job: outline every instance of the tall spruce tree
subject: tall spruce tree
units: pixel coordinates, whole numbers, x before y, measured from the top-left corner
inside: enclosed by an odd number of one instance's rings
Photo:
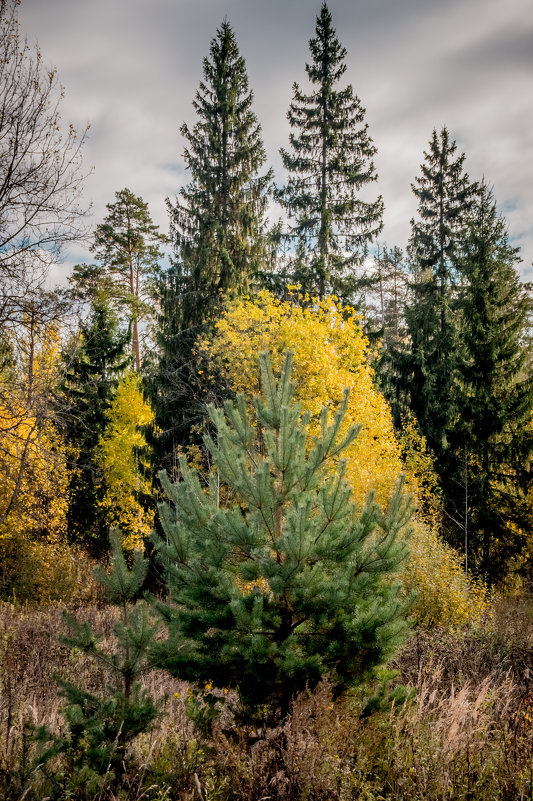
[[[246,68],[230,24],[224,20],[210,46],[210,55],[203,61],[203,77],[193,103],[198,118],[191,130],[185,123],[180,130],[187,143],[183,156],[192,180],[181,191],[175,202],[167,201],[171,220],[171,236],[175,252],[172,266],[161,284],[162,310],[158,332],[159,360],[150,377],[150,395],[157,431],[153,444],[159,465],[171,466],[175,446],[186,441],[193,420],[205,398],[204,386],[198,387],[198,369],[193,351],[195,339],[216,317],[226,294],[246,292],[261,271],[268,246],[265,217],[272,178],[271,171],[262,172],[266,158],[260,127],[253,109],[253,94],[249,89]]]
[[[357,683],[393,650],[405,630],[405,602],[390,575],[406,556],[405,541],[399,533],[410,517],[410,504],[398,488],[386,512],[382,512],[370,495],[362,512],[355,508],[345,476],[345,465],[338,457],[361,430],[359,425],[343,426],[348,400],[347,393],[331,421],[326,407],[321,412],[319,434],[312,439],[308,432],[309,417],[293,399],[294,388],[290,380],[292,355],[286,355],[279,382],[275,380],[267,353],[260,356],[263,397],[255,399],[253,420],[243,398],[225,404],[225,412],[211,405],[209,412],[217,435],[205,439],[215,468],[206,491],[184,459],[180,463],[182,480],[173,485],[163,473],[161,478],[171,503],[159,505],[165,537],[156,537],[156,545],[168,577],[170,603],[156,603],[168,626],[168,638],[155,645],[155,660],[174,675],[197,683],[212,682],[215,687],[235,688],[251,719],[261,710],[271,722],[287,712],[292,698],[328,673],[339,691]],[[226,507],[220,498],[231,499]]]
[[[449,516],[456,522],[460,538],[464,539],[471,565],[493,580],[500,575],[509,558],[523,546],[524,521],[520,519],[521,499],[527,489],[533,441],[531,426],[531,411],[533,407],[533,366],[531,362],[531,338],[528,330],[532,304],[515,266],[519,261],[518,250],[510,245],[505,220],[499,215],[491,190],[484,184],[471,216],[468,233],[462,244],[457,266],[462,277],[458,306],[461,322],[457,367],[457,420],[451,437],[454,453],[454,469],[448,479],[446,488]]]
[[[125,352],[129,341],[129,332],[120,332],[116,317],[105,300],[95,299],[89,320],[81,325],[79,337],[72,352],[65,353],[66,371],[62,389],[64,398],[59,410],[64,424],[66,439],[73,449],[75,454],[70,486],[70,498],[68,514],[68,531],[70,540],[86,547],[97,557],[107,550],[108,535],[100,505],[105,492],[97,462],[97,446],[107,426],[109,409],[120,378],[129,363]]]
[[[192,130],[185,123],[180,130],[187,143],[183,156],[191,175],[191,182],[183,188],[174,203],[168,201],[171,223],[171,232],[176,253],[176,269],[182,280],[180,296],[182,328],[200,325],[218,308],[222,293],[248,291],[252,277],[261,269],[266,246],[265,231],[265,215],[271,181],[271,170],[261,174],[266,158],[260,127],[252,108],[253,93],[249,90],[245,62],[240,54],[234,33],[228,21],[224,20],[210,46],[210,56],[203,61],[203,78],[193,103],[198,119]]]
[[[409,254],[413,276],[411,301],[406,310],[406,319],[410,341],[409,352],[399,357],[400,382],[407,397],[407,401],[432,449],[441,459],[445,456],[448,446],[448,436],[454,417],[452,385],[457,344],[456,289],[457,280],[456,257],[478,189],[477,184],[470,182],[468,174],[464,170],[465,154],[456,155],[457,145],[450,138],[447,129],[443,128],[439,134],[434,130],[428,151],[424,153],[424,162],[412,188],[419,202],[417,218],[411,221],[412,233],[409,244]]]
[[[369,244],[382,230],[383,203],[380,196],[373,202],[365,202],[359,195],[360,190],[377,178],[372,160],[377,150],[368,134],[368,125],[364,123],[365,111],[350,85],[339,89],[338,83],[346,71],[346,50],[340,43],[332,26],[331,14],[324,2],[317,20],[315,37],[309,41],[312,62],[304,67],[314,90],[309,94],[304,93],[296,82],[293,87],[293,98],[287,115],[292,131],[290,135],[290,151],[281,149],[282,162],[289,173],[288,184],[280,194],[281,201],[293,223],[290,232],[295,244],[296,255],[294,260],[293,277],[308,292],[322,297],[333,291],[344,301],[353,302],[357,282],[354,271],[361,263]]]

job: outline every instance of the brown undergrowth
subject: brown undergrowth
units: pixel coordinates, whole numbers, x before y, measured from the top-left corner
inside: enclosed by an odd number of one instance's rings
[[[227,801],[327,801],[375,801],[514,800],[533,798],[533,625],[530,599],[499,601],[492,618],[482,626],[451,632],[416,633],[396,661],[397,681],[416,687],[415,698],[398,707],[393,704],[365,717],[361,714],[366,701],[364,691],[335,701],[327,683],[297,699],[284,726],[268,733],[236,728],[228,711],[209,728],[191,721],[191,689],[156,670],[144,678],[153,697],[161,702],[161,715],[154,729],[135,740],[130,771],[118,795],[102,793],[101,798],[135,801]],[[52,777],[36,768],[32,726],[45,722],[54,730],[62,729],[61,703],[52,674],[56,672],[97,693],[105,689],[105,671],[78,651],[58,644],[62,623],[59,608],[21,609],[7,604],[0,607],[0,797],[6,801],[83,798],[83,794],[59,796]],[[76,612],[112,642],[113,611],[92,606]]]

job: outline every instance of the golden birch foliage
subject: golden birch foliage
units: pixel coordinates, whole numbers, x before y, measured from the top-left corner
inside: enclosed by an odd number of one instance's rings
[[[250,398],[259,391],[258,352],[269,350],[275,372],[280,369],[283,353],[288,349],[294,350],[293,379],[296,389],[295,396],[312,416],[310,427],[317,426],[320,409],[327,404],[333,410],[340,400],[345,387],[350,387],[350,399],[345,424],[362,423],[361,434],[344,454],[347,461],[347,474],[356,502],[362,503],[370,489],[375,489],[378,503],[386,505],[399,474],[406,473],[408,490],[419,500],[427,489],[421,486],[419,458],[413,467],[402,460],[401,449],[394,432],[389,406],[373,384],[373,371],[369,363],[368,342],[363,333],[358,315],[352,308],[338,308],[334,298],[315,300],[303,307],[297,303],[281,302],[265,291],[258,294],[254,300],[240,299],[231,302],[217,323],[212,337],[199,340],[198,347],[211,371],[235,393],[243,393]],[[453,626],[480,617],[487,605],[485,590],[466,579],[458,555],[442,542],[435,529],[420,519],[415,525],[410,545],[411,556],[404,570],[403,580],[407,589],[416,591],[415,615],[421,624],[429,626],[441,623]]]
[[[66,544],[66,518],[68,506],[69,452],[51,416],[51,391],[57,384],[59,373],[59,339],[53,327],[40,332],[31,356],[21,366],[20,372],[0,376],[3,391],[0,395],[0,530],[0,597],[40,603],[48,600],[65,601],[92,596],[94,584],[85,558]]]
[[[126,550],[134,550],[140,546],[144,538],[148,536],[153,526],[153,512],[143,508],[139,501],[139,495],[151,493],[151,486],[146,474],[146,457],[142,457],[139,452],[146,448],[146,440],[140,428],[153,420],[153,411],[143,399],[140,387],[140,380],[137,374],[130,372],[119,384],[109,412],[109,422],[106,431],[99,444],[97,459],[105,489],[102,505],[105,510],[107,525],[120,528],[123,535],[123,545]]]
[[[331,298],[307,307],[279,301],[267,292],[261,292],[255,301],[244,300],[234,302],[216,325],[217,336],[210,341],[204,340],[199,346],[232,390],[250,396],[259,391],[258,353],[264,349],[270,352],[274,371],[279,371],[284,352],[289,349],[294,351],[293,381],[296,387],[295,397],[311,415],[310,433],[318,432],[320,410],[325,404],[334,409],[342,397],[344,388],[350,387],[350,402],[345,424],[347,428],[354,420],[365,423],[360,434],[344,455],[348,461],[348,475],[356,500],[361,504],[371,488],[375,489],[377,501],[387,503],[402,466],[399,447],[394,434],[389,407],[384,398],[373,386],[373,373],[367,361],[368,343],[361,329],[359,317],[351,307],[339,310]]]
[[[21,377],[9,378],[10,384],[0,397],[0,468],[2,479],[0,486],[0,518],[4,520],[2,535],[10,535],[16,531],[30,537],[57,541],[65,533],[67,505],[67,456],[64,444],[51,418],[51,390],[56,385],[59,372],[59,342],[57,332],[51,327],[40,334],[38,346],[34,350],[29,368],[25,363]]]
[[[67,479],[68,473],[66,452],[62,441],[50,420],[41,423],[33,416],[27,415],[23,406],[13,401],[8,409],[0,404],[0,419],[2,426],[0,437],[0,471],[3,478],[0,484],[0,510],[5,519],[0,536],[11,536],[16,532],[34,538],[38,537],[56,541],[64,535],[66,528],[67,494]]]
[[[438,527],[442,519],[443,509],[442,493],[437,475],[434,455],[429,451],[426,438],[420,433],[414,415],[409,413],[404,416],[398,438],[405,471],[409,476],[417,498],[419,514],[429,526]]]
[[[486,585],[482,582],[466,576],[463,567],[463,561],[459,554],[443,542],[435,530],[426,523],[415,520],[412,535],[409,540],[410,556],[403,575],[403,582],[407,589],[416,591],[417,595],[412,612],[418,624],[428,629],[438,625],[452,628],[464,624],[477,622],[489,612],[490,597]]]

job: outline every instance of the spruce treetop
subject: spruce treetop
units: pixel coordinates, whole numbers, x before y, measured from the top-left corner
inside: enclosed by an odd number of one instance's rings
[[[260,126],[252,108],[253,94],[249,88],[244,58],[240,54],[234,33],[228,21],[224,20],[211,43],[209,56],[203,60],[203,77],[193,103],[198,118],[192,129],[185,123],[180,130],[187,143],[184,152],[185,162],[191,174],[191,182],[182,189],[175,203],[168,202],[177,260],[183,274],[184,293],[189,299],[183,309],[184,325],[197,322],[209,316],[209,312],[218,302],[221,292],[247,290],[253,274],[259,270],[264,247],[264,217],[272,175],[270,171],[260,174],[266,158]]]
[[[149,393],[155,416],[153,444],[158,457],[158,466],[175,467],[175,448],[186,441],[193,425],[204,416],[205,387],[194,351],[195,340],[216,318],[227,295],[245,295],[264,271],[268,240],[266,212],[272,177],[270,171],[262,171],[266,157],[259,124],[253,109],[253,94],[250,90],[244,60],[239,52],[235,35],[228,21],[224,19],[211,43],[209,54],[203,61],[203,76],[193,103],[196,114],[194,126],[184,124],[181,129],[186,145],[183,157],[191,179],[174,201],[167,201],[171,222],[171,237],[174,249],[172,264],[160,286],[161,313],[157,338],[159,357],[150,379]]]
[[[452,279],[454,271],[453,263],[461,235],[465,233],[469,214],[479,190],[478,183],[472,183],[464,169],[465,153],[457,154],[457,143],[451,139],[447,128],[443,127],[439,134],[434,128],[428,151],[424,151],[424,161],[421,166],[421,173],[412,185],[412,190],[418,200],[418,220],[411,219],[412,232],[409,245],[410,254],[416,270],[420,272],[430,269],[437,278],[441,288]]]
[[[469,222],[469,217],[479,191],[478,185],[471,182],[464,168],[465,154],[457,154],[457,146],[445,127],[438,133],[434,130],[418,176],[411,187],[419,202],[417,217],[411,221],[412,231],[408,249],[413,277],[411,299],[405,310],[409,339],[409,352],[397,355],[399,370],[397,386],[409,399],[409,404],[429,445],[439,458],[445,460],[448,452],[450,431],[453,427],[456,413],[452,388],[458,348],[457,288],[458,279],[457,259]]]
[[[331,14],[324,2],[317,20],[316,35],[309,43],[312,59],[305,67],[309,80],[316,90],[308,94],[304,93],[296,82],[293,86],[293,98],[287,116],[292,130],[289,137],[291,150],[280,150],[284,165],[290,174],[287,185],[280,193],[280,198],[292,221],[291,235],[295,240],[299,255],[295,260],[295,278],[301,282],[305,290],[323,297],[331,290],[347,300],[353,296],[354,282],[353,270],[361,261],[369,244],[382,230],[383,203],[380,196],[373,202],[365,202],[358,197],[359,190],[377,178],[372,158],[377,151],[368,133],[368,125],[364,123],[365,111],[350,84],[342,89],[336,87],[346,70],[346,50],[340,43],[332,26]]]

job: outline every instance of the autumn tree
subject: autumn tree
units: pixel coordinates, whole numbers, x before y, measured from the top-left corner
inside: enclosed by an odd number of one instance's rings
[[[307,95],[295,82],[293,89],[293,97],[287,117],[292,130],[289,138],[290,150],[281,149],[283,163],[289,174],[288,183],[279,195],[291,221],[290,233],[295,249],[293,280],[302,285],[304,291],[322,298],[331,291],[347,301],[352,301],[357,283],[355,271],[360,265],[369,245],[382,229],[383,203],[381,197],[369,202],[361,198],[361,190],[377,178],[372,160],[377,150],[368,134],[368,125],[364,123],[365,111],[350,84],[342,88],[338,85],[346,71],[346,50],[338,40],[327,5],[323,3],[316,25],[316,36],[309,41],[312,61],[305,68],[314,90]]]
[[[143,399],[139,376],[129,371],[121,380],[108,409],[106,426],[96,448],[95,460],[104,494],[100,504],[107,528],[113,527],[121,530],[123,549],[130,551],[140,547],[151,531],[153,524],[153,512],[145,507],[144,502],[151,491],[151,483],[149,479],[149,456],[143,428],[152,421],[153,415],[149,406]]]
[[[75,265],[71,281],[75,294],[86,300],[102,292],[110,299],[118,313],[125,311],[132,328],[131,347],[136,370],[141,368],[141,327],[153,327],[157,294],[157,282],[160,277],[160,262],[163,256],[160,246],[167,241],[152,220],[148,208],[148,204],[126,188],[115,193],[115,203],[107,204],[108,215],[96,228],[92,249],[100,264],[96,265]]]
[[[46,320],[45,309],[28,324],[24,338],[18,338],[9,363],[0,368],[0,380],[3,391],[0,397],[0,472],[2,479],[0,490],[0,597],[10,600],[14,597],[23,602],[38,602],[50,599],[67,599],[77,581],[75,555],[70,552],[66,543],[70,455],[57,420],[54,398],[62,373],[59,335],[54,321]]]
[[[309,434],[319,435],[320,409],[326,405],[333,410],[337,408],[344,388],[351,390],[344,425],[363,423],[359,436],[345,449],[346,477],[356,502],[361,505],[372,488],[377,502],[386,507],[390,501],[398,473],[405,473],[407,489],[414,495],[417,510],[409,543],[410,557],[400,575],[405,587],[416,592],[414,611],[417,620],[422,626],[454,625],[477,620],[487,607],[485,588],[464,576],[462,557],[439,538],[441,495],[435,471],[435,461],[418,431],[410,425],[397,439],[388,403],[377,388],[373,368],[372,352],[362,329],[359,315],[351,308],[342,308],[330,298],[317,304],[309,304],[304,297],[281,302],[266,291],[251,299],[236,299],[229,304],[211,334],[198,342],[205,370],[211,372],[222,396],[229,397],[244,393],[251,415],[253,407],[252,399],[261,389],[256,353],[264,349],[269,351],[275,372],[280,370],[285,350],[294,351],[294,359],[291,377],[295,388],[295,398],[310,415]],[[195,446],[188,449],[196,464],[211,464],[209,457],[200,458]]]
[[[63,124],[61,118],[62,91],[55,70],[45,69],[39,49],[32,50],[20,33],[18,21],[18,0],[0,0],[0,362],[0,408],[0,439],[5,446],[4,455],[9,464],[4,475],[4,496],[0,512],[2,522],[15,518],[26,488],[32,484],[30,465],[35,463],[36,452],[46,461],[35,439],[47,439],[43,432],[52,424],[51,384],[34,370],[38,355],[48,351],[50,330],[54,330],[66,311],[59,292],[48,292],[44,287],[49,267],[56,262],[66,244],[79,239],[85,232],[80,196],[84,179],[81,157],[85,134]],[[53,470],[54,459],[51,455],[48,469]]]
[[[345,462],[336,460],[357,436],[360,427],[352,425],[342,432],[348,399],[347,392],[333,417],[325,407],[320,413],[319,435],[313,438],[308,433],[309,417],[294,400],[294,388],[290,380],[292,355],[286,355],[279,379],[275,379],[267,354],[260,355],[262,396],[255,398],[253,417],[248,413],[244,396],[220,409],[210,405],[209,414],[217,433],[205,440],[216,470],[204,491],[195,472],[181,459],[181,480],[173,485],[163,473],[161,478],[170,502],[159,507],[166,538],[156,538],[157,549],[167,569],[171,604],[156,604],[168,626],[169,637],[154,647],[157,662],[180,678],[236,689],[248,715],[272,722],[288,714],[291,698],[308,687],[314,687],[327,672],[339,691],[359,683],[396,648],[406,630],[405,604],[400,595],[400,585],[390,579],[407,553],[400,532],[410,518],[410,505],[397,488],[387,512],[381,511],[370,494],[362,510],[356,510],[345,475]],[[230,493],[231,503],[223,507],[219,502],[218,483]]]
[[[63,125],[60,114],[62,93],[55,70],[45,69],[39,49],[33,52],[20,33],[17,16],[18,0],[0,0],[0,312],[2,326],[15,324],[25,312],[25,300],[29,292],[35,292],[51,264],[56,261],[66,243],[77,240],[85,233],[83,217],[84,211],[80,199],[84,176],[81,163],[81,155],[86,133]]]
[[[26,471],[29,466],[31,452],[42,431],[55,424],[55,413],[54,398],[56,386],[61,374],[58,347],[58,330],[65,313],[65,299],[61,292],[42,292],[25,297],[25,313],[21,315],[15,330],[7,326],[3,331],[3,363],[0,369],[0,404],[3,410],[0,419],[0,438],[4,444],[6,453],[10,453],[10,466],[9,473],[13,480],[5,483],[4,489],[11,487],[8,504],[0,510],[0,524],[6,521],[8,515],[19,506],[19,495],[27,480]]]

